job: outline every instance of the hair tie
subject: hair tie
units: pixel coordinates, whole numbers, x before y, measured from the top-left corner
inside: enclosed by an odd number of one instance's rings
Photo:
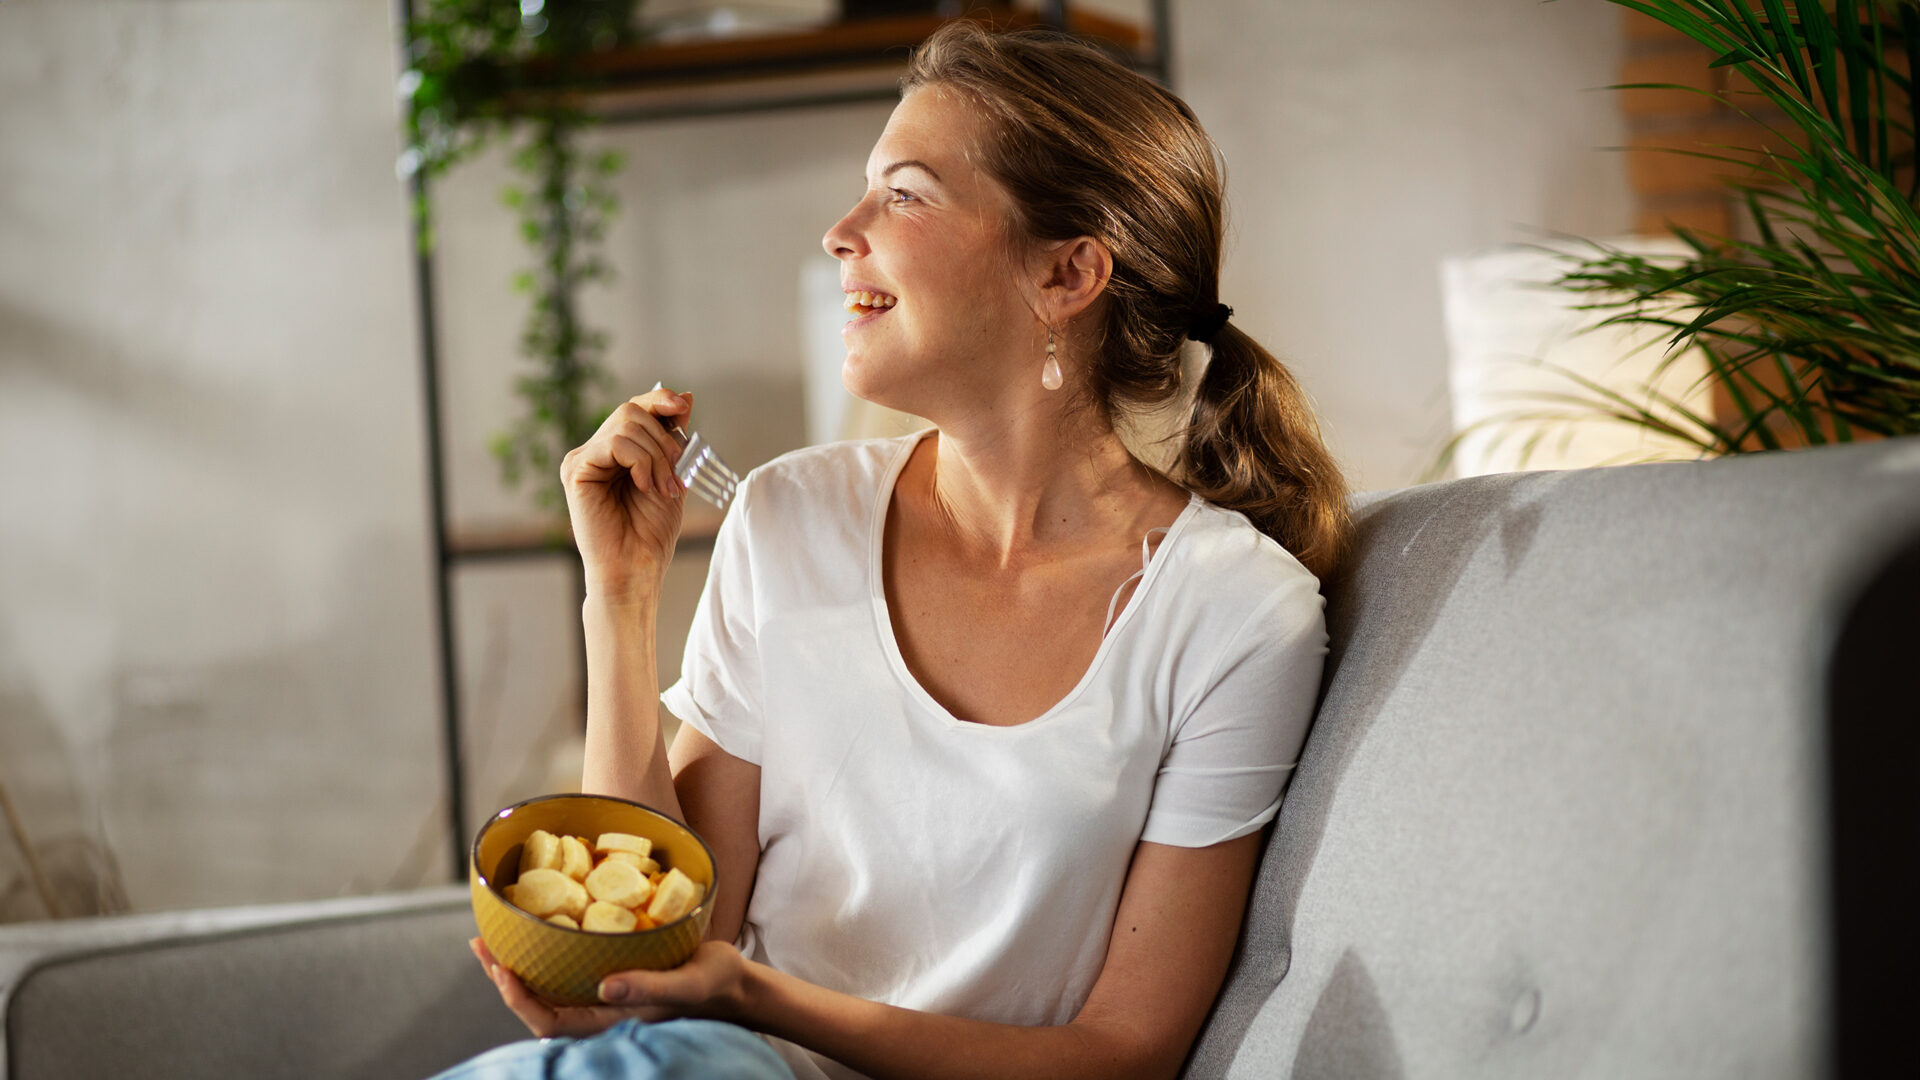
[[[1233,309],[1224,304],[1217,304],[1214,309],[1195,315],[1188,329],[1187,336],[1197,342],[1209,344],[1226,324],[1233,313]]]

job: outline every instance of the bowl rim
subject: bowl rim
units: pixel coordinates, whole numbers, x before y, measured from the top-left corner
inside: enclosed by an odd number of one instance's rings
[[[602,940],[656,933],[693,919],[704,909],[710,906],[717,891],[720,865],[710,846],[698,832],[685,822],[652,806],[618,796],[581,792],[560,792],[532,797],[494,811],[477,831],[469,848],[469,872],[516,915],[556,931],[580,934]],[[479,847],[488,830],[522,808],[540,802],[582,798],[612,801],[642,809],[679,826],[701,846],[713,870],[712,879],[701,902],[678,919],[647,929],[611,933],[565,927],[534,916],[507,899],[499,886],[482,873],[479,862]]]

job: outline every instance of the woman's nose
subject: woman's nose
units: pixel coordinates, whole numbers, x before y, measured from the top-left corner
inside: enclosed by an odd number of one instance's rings
[[[858,204],[830,228],[823,237],[822,246],[827,253],[838,260],[865,254],[867,250],[863,234],[857,225],[856,219],[863,204]]]

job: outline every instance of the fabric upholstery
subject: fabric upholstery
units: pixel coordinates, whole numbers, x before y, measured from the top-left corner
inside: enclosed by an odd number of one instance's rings
[[[1821,926],[1825,873],[1821,695],[1836,611],[1899,538],[1920,532],[1920,439],[1703,463],[1480,478],[1389,493],[1363,501],[1357,550],[1342,578],[1329,584],[1331,651],[1316,722],[1265,851],[1240,950],[1185,1076],[1201,1078],[1802,1077],[1823,1072],[1828,947]],[[464,901],[127,944],[106,919],[93,949],[68,943],[16,976],[6,966],[10,928],[0,931],[8,1076],[14,1080],[95,1076],[419,1077],[524,1033],[476,971],[463,943],[473,925]],[[90,927],[53,927],[83,942]]]
[[[495,1046],[526,1037],[526,1031],[502,1004],[464,943],[475,933],[471,909],[463,898],[428,909],[311,921],[78,954],[54,959],[29,971],[13,989],[6,1017],[9,1080],[73,1080],[80,1077],[201,1078],[405,1078],[417,1080]]]
[[[1489,477],[1409,489],[1372,500],[1361,510],[1358,548],[1329,602],[1331,650],[1321,709],[1266,850],[1241,952],[1186,1074],[1190,1077],[1800,1077],[1821,1072],[1825,1003],[1820,689],[1834,610],[1897,537],[1920,528],[1920,440],[1709,462]]]

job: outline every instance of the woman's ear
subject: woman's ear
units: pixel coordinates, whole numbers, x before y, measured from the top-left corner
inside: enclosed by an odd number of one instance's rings
[[[1047,263],[1039,300],[1039,313],[1050,326],[1068,322],[1092,306],[1104,291],[1111,277],[1113,262],[1111,254],[1103,243],[1090,237],[1082,237],[1058,243],[1047,254]]]

